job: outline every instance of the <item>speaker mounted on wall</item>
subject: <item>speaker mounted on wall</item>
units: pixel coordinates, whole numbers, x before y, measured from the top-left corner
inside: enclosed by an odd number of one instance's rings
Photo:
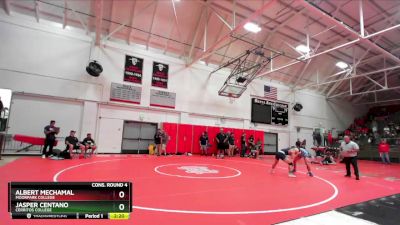
[[[300,103],[296,103],[293,107],[293,111],[294,110],[298,112],[301,111],[303,107]]]
[[[86,68],[87,73],[92,76],[96,77],[100,77],[99,76],[103,70],[102,66],[95,60],[90,62],[89,62],[88,66]]]

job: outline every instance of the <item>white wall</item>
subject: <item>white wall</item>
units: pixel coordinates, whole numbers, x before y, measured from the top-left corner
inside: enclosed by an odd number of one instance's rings
[[[27,96],[19,94],[14,94],[12,98],[8,133],[14,134],[20,134],[34,136],[44,136],[44,127],[50,123],[50,120],[56,120],[56,126],[61,128],[59,135],[60,137],[64,137],[68,136],[70,130],[76,130],[78,138],[81,134],[80,130],[81,130],[83,106],[82,102],[77,101],[63,100],[56,99],[37,96]]]
[[[16,91],[70,99],[72,105],[62,106],[56,100],[45,97],[35,97],[35,99],[24,99],[21,103],[34,106],[38,101],[43,108],[61,110],[65,107],[75,107],[73,101],[79,101],[79,115],[75,112],[74,117],[65,117],[63,113],[59,114],[60,120],[66,120],[62,125],[63,131],[73,127],[83,136],[86,132],[95,133],[103,150],[113,152],[120,148],[123,120],[143,121],[160,123],[165,122],[188,123],[241,128],[251,128],[279,133],[279,148],[284,147],[294,142],[298,136],[295,126],[311,128],[321,126],[331,128],[344,129],[354,117],[361,115],[365,109],[355,108],[345,102],[327,102],[324,96],[305,91],[293,95],[289,88],[280,84],[262,80],[255,80],[240,98],[231,103],[228,98],[218,96],[218,91],[227,77],[226,73],[209,74],[212,68],[199,64],[187,68],[182,60],[159,53],[154,50],[147,51],[141,46],[131,46],[115,41],[107,41],[102,49],[96,48],[90,53],[91,40],[89,36],[70,30],[63,30],[44,23],[37,24],[32,18],[27,19],[16,14],[10,17],[0,13],[0,42],[2,46],[0,53],[0,88],[8,88]],[[288,127],[250,124],[250,103],[251,95],[263,96],[263,84],[270,84],[278,88],[278,99],[289,102],[292,106],[296,98],[305,108],[300,112],[290,111]],[[125,54],[129,54],[144,58],[144,70],[141,105],[136,105],[109,103],[110,87],[111,82],[123,83],[123,70]],[[168,91],[177,93],[176,110],[163,110],[149,106],[152,65],[152,61],[159,61],[170,65]],[[54,117],[54,112],[45,110],[29,110],[23,124],[19,119],[23,113],[23,104],[17,104],[12,109],[11,119],[12,123],[11,133],[25,133],[35,135],[41,134],[43,126]],[[98,79],[86,74],[85,69],[90,54],[103,65],[104,71]],[[111,131],[115,131],[112,136],[103,136]]]
[[[10,106],[11,101],[12,91],[8,89],[0,89],[0,97],[3,104],[3,107],[6,108],[6,107],[9,108]]]

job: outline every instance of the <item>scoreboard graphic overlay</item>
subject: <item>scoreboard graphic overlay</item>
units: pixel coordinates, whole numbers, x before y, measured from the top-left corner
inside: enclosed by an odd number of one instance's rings
[[[13,219],[129,219],[130,212],[132,212],[132,182],[59,182],[55,183],[51,182],[11,182],[8,184],[9,204],[8,210]]]

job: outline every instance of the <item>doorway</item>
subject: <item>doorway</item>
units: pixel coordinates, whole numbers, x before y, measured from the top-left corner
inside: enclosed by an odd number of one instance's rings
[[[276,133],[269,133],[265,132],[264,135],[264,150],[263,154],[274,154],[277,152],[278,148],[278,134]]]
[[[148,147],[150,144],[154,143],[154,136],[157,130],[157,123],[149,123],[129,121],[124,121],[123,131],[122,146],[121,153],[130,154],[149,154]]]

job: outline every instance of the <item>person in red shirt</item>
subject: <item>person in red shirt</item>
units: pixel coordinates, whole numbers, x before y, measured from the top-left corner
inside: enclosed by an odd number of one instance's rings
[[[390,164],[390,160],[389,153],[390,147],[388,143],[387,145],[386,139],[382,139],[382,140],[378,147],[378,150],[383,163],[386,164]]]
[[[332,146],[333,142],[332,132],[330,131],[329,131],[327,136],[328,142],[328,146]]]

